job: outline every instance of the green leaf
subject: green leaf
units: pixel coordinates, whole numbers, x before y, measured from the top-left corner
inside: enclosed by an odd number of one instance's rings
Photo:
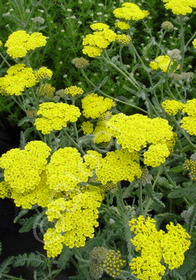
[[[21,209],[18,215],[15,217],[14,222],[15,223],[17,223],[21,217],[22,217],[28,213],[29,211],[29,209]]]
[[[13,263],[13,267],[24,266],[24,265],[28,266],[37,267],[45,267],[46,265],[46,264],[43,258],[37,253],[33,253],[33,252],[28,255],[25,252],[23,255],[19,255],[15,257],[15,259]]]
[[[9,272],[10,271],[10,267],[9,267],[13,262],[14,258],[13,256],[8,258],[0,264],[0,279],[2,279],[1,276],[2,278],[2,273],[4,273],[4,274]]]
[[[170,172],[177,173],[182,173],[180,172],[184,171],[184,167],[181,165],[174,167],[170,169]]]
[[[168,197],[171,198],[180,198],[187,197],[191,199],[192,202],[193,199],[196,200],[196,188],[194,187],[189,187],[187,188],[179,188],[174,190],[170,193],[169,193]]]

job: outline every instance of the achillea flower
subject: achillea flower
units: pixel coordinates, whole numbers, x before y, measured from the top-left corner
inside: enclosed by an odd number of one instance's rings
[[[103,51],[103,49],[95,46],[86,45],[88,46],[84,46],[84,48],[82,50],[83,54],[89,55],[88,56],[93,58],[97,56],[101,56],[101,55]]]
[[[89,121],[84,122],[82,123],[81,127],[83,131],[84,135],[93,133],[93,124]]]
[[[122,271],[122,267],[125,265],[126,261],[122,259],[120,251],[108,250],[107,254],[106,255],[105,262],[104,260],[103,266],[107,274],[114,278],[118,277],[121,273]]]
[[[194,99],[187,101],[182,112],[184,112],[188,114],[188,116],[183,118],[181,121],[181,127],[185,129],[191,135],[196,135],[196,100],[194,97]]]
[[[76,122],[80,115],[80,111],[78,107],[64,103],[45,102],[39,105],[39,109],[37,113],[38,116],[41,116],[35,120],[35,125],[37,129],[38,130],[39,130],[44,134],[48,134],[52,132],[54,130],[60,130],[65,127],[66,127],[68,122]]]
[[[102,159],[102,155],[99,153],[93,150],[88,150],[86,154],[83,157],[84,162],[81,162],[80,167],[79,165],[80,172],[81,172],[87,176],[92,177],[99,167],[101,159]]]
[[[168,21],[164,21],[161,25],[161,28],[167,31],[172,31],[174,27],[172,23],[173,22]]]
[[[196,160],[192,159],[188,160],[188,158],[184,163],[183,165],[185,169],[189,171],[189,174],[192,180],[196,180]]]
[[[116,36],[115,32],[108,28],[99,27],[103,30],[97,31],[96,31],[92,34],[88,34],[83,40],[84,49],[82,50],[84,54],[86,54],[91,57],[100,56],[103,50],[104,49],[108,47],[111,42],[115,41]]]
[[[190,135],[196,135],[196,117],[188,116],[189,117],[184,117],[181,121],[181,127],[187,131]]]
[[[36,48],[41,47],[46,45],[46,37],[44,36],[40,33],[39,32],[35,32],[30,35],[27,32],[23,30],[18,30],[9,35],[8,39],[5,44],[5,47],[7,47],[7,53],[13,58],[24,57],[27,53],[29,50],[33,50]]]
[[[116,38],[117,39],[115,40],[123,45],[128,45],[130,42],[131,41],[131,37],[129,35],[123,34],[117,34]]]
[[[171,224],[166,226],[168,231],[167,233],[161,230],[157,231],[155,224],[155,220],[148,217],[146,221],[143,216],[139,216],[138,219],[132,219],[129,224],[130,225],[130,229],[135,235],[133,239],[131,239],[132,244],[136,247],[136,251],[141,251],[141,257],[133,258],[131,263],[129,264],[134,274],[137,275],[138,279],[144,280],[148,279],[153,280],[157,279],[161,280],[165,272],[166,268],[161,263],[162,257],[165,263],[169,265],[169,269],[177,268],[183,264],[184,258],[184,254],[190,246],[190,237],[182,227],[179,223],[175,227],[172,222]]]
[[[149,15],[149,12],[145,10],[141,10],[138,5],[134,4],[135,3],[124,2],[121,8],[116,8],[113,12],[115,17],[121,19],[129,20],[133,20],[137,21],[146,17]]]
[[[55,89],[55,88],[50,85],[52,84],[47,83],[45,84],[41,84],[41,85],[38,89],[36,93],[38,95],[44,96],[48,98],[50,98],[54,97]]]
[[[70,193],[68,192],[75,190],[73,189],[78,189],[78,184],[82,182],[87,182],[88,180],[88,174],[82,171],[81,166],[83,160],[80,154],[76,148],[68,147],[63,148],[59,149],[52,154],[50,161],[46,167],[47,181],[50,189],[55,191],[56,192],[65,192]]]
[[[3,44],[1,40],[0,39],[0,48]]]
[[[163,249],[163,256],[165,263],[169,265],[169,269],[173,269],[178,268],[183,264],[184,260],[184,254],[189,248],[191,243],[190,241],[190,237],[188,233],[186,233],[185,229],[179,224],[178,223],[175,227],[171,221],[170,224],[166,226],[166,228],[168,232],[164,234],[160,242],[161,242],[161,246]]]
[[[163,101],[161,105],[165,111],[165,112],[171,116],[174,116],[180,111],[184,108],[184,104],[178,101],[174,100],[167,100]]]
[[[151,145],[148,149],[144,154],[144,164],[149,165],[147,166],[156,167],[161,165],[159,164],[163,164],[170,153],[168,148],[166,144],[165,144],[157,143],[159,144]]]
[[[87,118],[97,119],[98,118],[103,117],[104,113],[109,110],[114,106],[114,104],[113,100],[109,98],[105,98],[94,93],[88,95],[82,99],[82,104],[83,112],[82,110],[83,115]]]
[[[156,70],[160,68],[162,72],[170,72],[171,69],[172,71],[173,72],[177,69],[179,68],[179,64],[173,71],[172,66],[174,67],[174,62],[177,62],[174,60],[172,61],[168,55],[162,55],[157,57],[156,57],[154,61],[150,62],[150,63],[149,67],[150,66],[152,70]]]
[[[0,91],[2,95],[15,95],[17,96],[22,94],[25,89],[33,86],[37,84],[37,82],[34,72],[33,74],[33,69],[29,67],[25,67],[25,65],[23,64],[14,64],[16,65],[10,67],[7,71],[7,74],[3,77],[0,78]]]
[[[27,50],[34,50],[35,48],[42,47],[46,45],[46,37],[41,34],[43,33],[37,32],[33,32],[28,39],[25,46]]]
[[[104,121],[98,121],[95,128],[93,132],[94,137],[93,142],[97,144],[105,142],[106,143],[110,142],[111,138],[111,135],[107,126]]]
[[[100,224],[97,222],[98,214],[98,210],[104,198],[103,191],[99,187],[93,186],[88,186],[85,188],[81,188],[80,190],[71,192],[66,194],[66,199],[60,198],[51,202],[47,207],[48,209],[46,213],[48,217],[49,221],[56,221],[54,228],[49,228],[45,234],[44,237],[45,246],[44,247],[47,251],[47,257],[54,257],[60,254],[62,250],[64,244],[70,248],[77,247],[81,247],[85,246],[86,238],[94,238],[94,228]]]
[[[117,21],[119,22],[115,22],[115,26],[120,29],[123,30],[129,30],[130,29],[130,25],[128,23],[121,21]]]
[[[85,68],[85,67],[89,66],[89,61],[87,60],[83,57],[77,57],[71,60],[72,64],[74,64],[76,68],[81,69]]]
[[[163,0],[164,3],[166,3],[165,6],[166,9],[171,9],[174,14],[179,15],[186,15],[188,13],[192,13],[192,8],[196,8],[196,5],[195,0],[178,0],[177,2],[174,0]]]
[[[168,143],[176,143],[173,140],[174,135],[172,131],[172,127],[168,123],[168,121],[164,119],[158,118],[151,119],[146,116],[139,114],[128,116],[122,113],[117,115],[112,116],[106,123],[108,126],[110,132],[113,137],[117,138],[117,144],[121,145],[122,149],[127,149],[130,153],[134,151],[138,152],[147,146],[147,144],[154,145],[161,144],[161,150],[163,153],[162,155],[157,151],[159,158],[156,163],[160,162],[161,163],[168,153],[169,150]],[[153,150],[156,146],[154,148],[150,148]],[[150,161],[147,162],[150,164]],[[165,144],[166,146],[162,145]]]
[[[31,141],[26,145],[24,151],[17,148],[13,149],[2,155],[0,159],[0,166],[4,171],[4,178],[5,182],[9,185],[10,190],[16,192],[21,195],[26,192],[33,191],[37,187],[41,180],[41,175],[45,168],[47,163],[47,159],[50,153],[50,148],[44,143],[40,141]]]
[[[102,275],[103,275],[104,271],[109,275],[114,278],[118,277],[122,271],[123,266],[125,265],[126,261],[122,259],[120,251],[111,250],[104,247],[94,247],[92,251],[90,253],[91,259],[90,268],[90,272],[91,276],[95,279],[101,279]]]
[[[188,102],[184,105],[184,109],[181,111],[187,113],[189,116],[196,117],[196,98],[191,99],[193,100],[186,101]]]
[[[155,259],[151,256],[146,257],[148,258],[141,257],[133,258],[131,263],[130,264],[131,269],[133,273],[133,274],[137,275],[137,278],[141,280],[148,280],[146,279],[153,280],[161,280],[163,275],[164,275],[166,269],[159,261]]]
[[[74,96],[78,95],[82,95],[84,92],[85,91],[81,88],[76,86],[69,86],[71,87],[67,87],[64,91],[65,94],[68,95]]]
[[[96,30],[100,31],[103,31],[105,29],[109,29],[110,28],[109,25],[102,23],[92,23],[94,24],[90,25],[90,28],[94,31],[98,31]]]
[[[38,81],[47,80],[51,79],[51,78],[53,74],[53,72],[51,70],[46,67],[42,67],[40,68],[36,71],[35,72],[35,76],[37,80]]]
[[[196,39],[194,39],[192,43],[194,47],[195,49],[196,47]]]
[[[137,162],[138,158],[138,154],[135,152],[131,153],[126,150],[117,150],[114,152],[107,152],[106,157],[103,158],[99,160],[99,166],[96,172],[97,177],[100,182],[104,185],[109,182],[113,182],[114,184],[118,182],[123,180],[127,180],[130,182],[134,181],[135,177],[139,178],[141,176],[142,172]]]

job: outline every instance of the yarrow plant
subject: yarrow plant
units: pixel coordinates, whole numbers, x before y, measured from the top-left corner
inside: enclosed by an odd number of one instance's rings
[[[113,8],[110,17],[102,14],[107,4],[97,3],[99,20],[87,20],[91,31],[85,30],[80,42],[80,52],[85,56],[71,57],[68,72],[62,75],[64,87],[56,87],[53,83],[56,77],[55,67],[47,67],[51,61],[43,58],[45,66],[35,67],[36,49],[47,49],[47,45],[52,40],[52,31],[48,38],[46,32],[29,32],[19,29],[9,34],[8,39],[0,43],[2,74],[0,78],[0,93],[5,100],[15,102],[20,109],[23,117],[18,124],[22,128],[20,147],[10,149],[0,157],[0,167],[2,171],[0,186],[0,199],[8,198],[13,200],[16,206],[21,208],[14,220],[21,224],[21,231],[33,231],[35,238],[42,243],[45,252],[16,257],[13,261],[13,266],[31,264],[35,266],[34,279],[54,280],[63,270],[72,269],[72,279],[123,279],[159,280],[181,279],[192,280],[195,276],[196,190],[195,186],[196,172],[195,140],[196,132],[196,103],[194,85],[194,75],[189,66],[195,54],[196,43],[195,34],[186,24],[187,17],[194,18],[195,0],[185,1],[162,0],[160,6],[164,14],[164,21],[153,25],[154,9],[150,1],[136,2],[124,2]],[[60,3],[70,28],[75,46],[74,31],[76,27],[71,20],[75,20],[72,9]],[[76,72],[81,81],[72,83],[69,74],[69,70]],[[0,274],[6,279],[12,276],[0,264]],[[32,20],[33,24],[43,25],[44,21],[37,15]],[[11,261],[5,264],[6,269],[11,265]],[[170,9],[173,13],[165,13]]]

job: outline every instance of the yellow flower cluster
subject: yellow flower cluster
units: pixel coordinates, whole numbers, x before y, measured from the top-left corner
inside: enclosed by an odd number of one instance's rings
[[[86,175],[92,177],[97,170],[99,166],[100,161],[102,158],[101,154],[93,150],[88,150],[86,154],[83,157],[84,163],[83,161],[80,167],[81,172]]]
[[[94,234],[94,227],[97,227],[99,225],[97,221],[98,215],[98,210],[104,198],[103,191],[99,188],[95,186],[88,186],[85,188],[81,188],[81,190],[70,192],[71,193],[65,197],[67,198],[60,198],[52,201],[47,207],[48,209],[46,213],[49,221],[56,221],[54,228],[49,228],[44,235],[44,247],[47,251],[47,257],[54,257],[58,255],[62,252],[63,244],[71,248],[76,247],[83,247],[85,244],[87,238],[93,238]]]
[[[7,73],[5,76],[0,78],[0,91],[2,95],[21,95],[25,88],[28,88],[33,86],[36,85],[37,81],[32,68],[28,67],[27,66],[26,68],[24,64],[14,64],[16,65],[10,67],[7,71]]]
[[[138,5],[134,4],[135,3],[124,2],[121,8],[116,8],[113,12],[115,17],[120,19],[131,20],[137,21],[146,17],[150,14],[149,13],[147,10],[141,10]]]
[[[122,259],[120,251],[111,250],[104,247],[94,247],[92,251],[90,253],[91,258],[90,267],[90,272],[91,276],[95,279],[101,279],[104,272],[104,271],[109,275],[114,278],[118,277],[122,271],[122,267],[125,265],[126,261]]]
[[[135,177],[139,178],[141,176],[142,172],[137,162],[138,158],[138,154],[139,153],[135,152],[130,153],[128,150],[124,149],[123,150],[119,150],[108,152],[107,153],[105,157],[99,160],[99,165],[97,170],[96,173],[98,180],[104,185],[109,182],[113,182],[114,184],[122,180],[127,180],[130,182],[134,181]]]
[[[102,23],[98,23],[91,25],[91,27],[93,30],[97,30],[99,31],[94,31],[93,34],[89,34],[83,39],[83,43],[84,47],[82,51],[83,53],[88,55],[89,57],[93,57],[100,56],[103,50],[104,49],[108,47],[111,42],[115,41],[116,37],[116,36],[115,32],[111,30],[108,26]]]
[[[31,35],[26,32],[26,31],[23,30],[19,30],[14,32],[8,37],[8,39],[5,44],[5,47],[7,47],[7,53],[13,58],[24,57],[27,53],[29,50],[33,50],[36,48],[41,47],[46,45],[46,37],[41,34],[42,33],[36,32],[32,33]]]
[[[0,48],[3,44],[1,40],[0,39]]]
[[[123,21],[117,21],[119,22],[115,22],[115,26],[120,29],[123,30],[129,30],[130,29],[130,25],[127,23]]]
[[[166,3],[165,6],[166,9],[171,9],[174,14],[179,15],[186,15],[188,13],[192,13],[192,8],[196,8],[196,4],[195,0],[177,0],[179,1],[171,0],[163,0],[164,3]]]
[[[82,112],[85,117],[95,119],[103,117],[107,110],[110,110],[114,105],[114,104],[113,100],[109,98],[105,98],[94,93],[88,95],[82,99],[82,106],[83,110]]]
[[[178,70],[179,66],[179,64],[173,71],[172,66],[174,66],[174,62],[176,62],[175,60],[171,61],[170,57],[167,55],[162,55],[157,57],[156,56],[155,60],[150,62],[149,66],[150,66],[152,70],[156,70],[160,68],[162,72],[167,72],[171,70],[172,70],[173,73],[177,68]]]
[[[166,226],[168,231],[166,234],[163,230],[157,231],[155,224],[155,220],[149,217],[145,220],[144,216],[139,216],[138,219],[132,219],[129,224],[130,226],[130,230],[134,233],[135,237],[131,240],[132,244],[136,247],[136,251],[141,251],[141,257],[133,258],[130,264],[131,269],[138,279],[145,280],[149,279],[152,280],[161,280],[166,270],[165,266],[161,264],[162,258],[163,258],[165,263],[168,264],[170,269],[177,268],[183,264],[184,258],[184,254],[190,246],[190,237],[179,223],[175,227],[172,222],[171,224]]]
[[[80,154],[76,148],[68,147],[63,148],[59,149],[53,153],[50,159],[50,161],[46,168],[47,180],[50,189],[54,190],[57,192],[67,192],[71,191],[75,189],[79,183],[88,181],[88,175],[87,175],[82,171],[82,167],[81,167],[83,160]]]
[[[184,106],[184,109],[181,111],[188,114],[188,116],[183,118],[181,121],[181,127],[185,129],[190,135],[196,135],[196,98],[193,99],[188,101],[187,102]]]
[[[75,86],[69,86],[71,87],[67,87],[64,91],[65,94],[68,95],[74,96],[78,95],[82,95],[84,92],[82,88]]]
[[[49,69],[46,67],[42,67],[40,68],[34,73],[37,81],[47,80],[51,79],[51,78],[53,74],[53,72]]]
[[[77,120],[80,116],[80,111],[78,107],[64,103],[45,102],[39,105],[39,109],[36,115],[40,115],[40,117],[35,120],[35,125],[37,129],[38,130],[39,130],[44,134],[48,134],[52,132],[54,130],[60,130],[65,127],[67,126],[67,122],[76,122]]]
[[[121,273],[122,272],[122,268],[126,262],[125,260],[122,260],[120,251],[108,250],[107,255],[106,253],[106,258],[103,264],[103,266],[105,269],[107,274],[114,278],[118,277]]]
[[[190,173],[189,173],[192,180],[196,180],[196,160],[191,159],[189,160],[187,159],[184,163],[184,165],[183,165],[186,170],[190,171]]]
[[[148,150],[144,153],[145,160],[149,166],[159,166],[169,154],[172,150],[172,145],[175,143],[174,134],[172,131],[172,127],[168,124],[168,121],[164,119],[158,118],[151,119],[146,116],[140,114],[136,114],[129,116],[121,113],[117,115],[112,116],[110,120],[106,122],[110,132],[113,137],[117,138],[117,144],[121,145],[122,149],[127,149],[131,153],[135,151],[138,152],[149,144],[151,145]]]
[[[149,166],[156,167],[164,163],[166,159],[170,154],[169,150],[167,145],[165,144],[158,143],[158,144],[151,145],[148,150],[144,153],[144,164],[148,165]]]
[[[46,96],[44,97],[50,98],[54,97],[55,89],[55,88],[50,85],[52,84],[47,83],[45,84],[41,84],[41,85],[38,89],[36,93],[38,94],[36,95]]]
[[[116,39],[116,41],[124,45],[128,45],[130,43],[131,39],[132,38],[128,35],[124,34],[117,34]]]
[[[164,234],[161,240],[161,245],[163,249],[163,256],[165,263],[169,265],[169,269],[174,269],[179,267],[183,264],[184,260],[184,254],[189,248],[191,243],[189,234],[187,233],[186,232],[180,224],[175,225],[171,222],[170,224],[166,226],[166,228],[168,232]]]
[[[166,113],[170,115],[170,116],[174,116],[175,115],[184,108],[184,104],[178,101],[174,100],[166,100],[161,103],[163,104],[161,104]]]
[[[6,153],[1,156],[0,161],[0,166],[4,171],[4,183],[2,183],[1,188],[6,186],[6,192],[11,194],[8,196],[14,199],[16,205],[25,208],[31,208],[31,206],[39,202],[40,207],[47,204],[49,196],[48,190],[45,186],[45,170],[47,163],[47,159],[50,154],[50,148],[44,143],[40,141],[31,141],[26,145],[24,150],[17,149],[12,149]]]
[[[81,127],[85,136],[87,134],[92,134],[93,130],[93,124],[89,121],[84,122],[82,123]]]
[[[194,47],[195,49],[196,47],[196,39],[194,39],[192,43]]]
[[[104,121],[98,121],[95,128],[93,132],[94,137],[93,142],[97,144],[106,142],[104,143],[106,143],[110,142],[111,136],[111,135],[107,126],[106,125]]]

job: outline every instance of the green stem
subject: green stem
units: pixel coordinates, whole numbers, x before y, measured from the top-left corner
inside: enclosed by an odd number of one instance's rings
[[[11,67],[10,63],[8,62],[6,58],[9,56],[4,57],[0,51],[0,55],[4,62],[10,67]]]
[[[160,165],[158,169],[157,175],[154,181],[152,188],[153,191],[154,189],[156,184],[162,170],[162,166]],[[152,200],[152,198],[149,198],[147,204],[145,208],[144,215],[145,218],[148,212],[148,210],[151,204]]]
[[[83,150],[73,139],[67,132],[65,128],[64,127],[63,131],[65,134],[70,140],[76,148],[80,151],[82,155],[85,155],[85,152]]]
[[[8,279],[19,280],[25,280],[25,279],[20,277],[20,278],[13,276],[2,273],[1,274],[2,276],[8,278]]]
[[[143,215],[143,208],[142,193],[142,184],[140,181],[139,188],[139,209],[140,215]]]
[[[188,41],[186,45],[185,46],[185,52],[189,44],[194,38],[196,34],[196,30]]]
[[[12,96],[12,98],[17,105],[26,113],[26,108],[25,108],[20,100],[16,100],[18,99],[14,96]]]
[[[81,72],[84,77],[88,83],[92,85],[98,92],[106,97],[107,97],[114,100],[115,102],[119,102],[120,103],[125,104],[131,107],[136,108],[136,109],[141,111],[147,114],[148,112],[145,110],[139,107],[129,103],[113,97],[107,94],[101,90],[89,79],[88,78],[85,73],[83,69],[81,69]]]
[[[181,52],[182,60],[181,58],[180,70],[181,74],[183,71],[183,66],[184,62],[185,50],[184,33],[183,18],[182,14],[181,16],[180,14],[180,38]]]
[[[112,61],[109,57],[106,51],[105,50],[105,54],[104,52],[105,56],[103,58],[106,62],[107,63],[109,64],[124,76],[132,85],[136,87],[137,90],[141,90],[141,89],[138,83],[134,78],[134,77],[131,76],[131,74],[128,75],[123,71],[114,63]]]

